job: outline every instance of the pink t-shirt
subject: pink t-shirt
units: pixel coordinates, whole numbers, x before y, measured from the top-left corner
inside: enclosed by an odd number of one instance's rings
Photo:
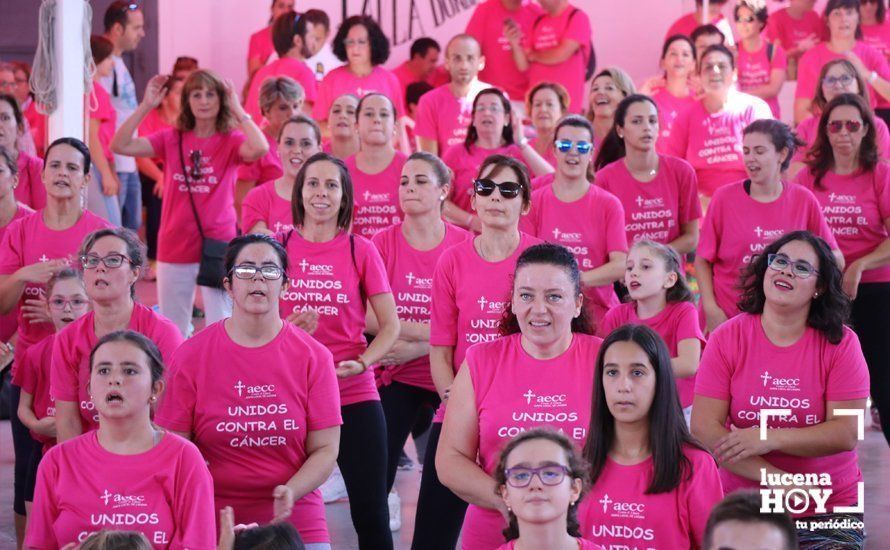
[[[804,162],[809,149],[815,142],[818,132],[818,127],[820,116],[813,115],[803,120],[796,128],[797,136],[807,144],[797,149],[793,158],[794,161]],[[890,159],[890,131],[883,119],[874,115],[875,128],[877,139],[877,144],[880,155],[882,159]]]
[[[640,240],[646,239],[668,245],[682,234],[683,224],[702,218],[695,171],[686,161],[666,155],[659,155],[658,172],[652,181],[644,183],[639,181],[630,174],[623,159],[614,162],[601,169],[596,175],[596,184],[617,197],[622,204],[625,216],[625,232],[628,246]]]
[[[437,66],[426,78],[420,79],[408,68],[409,61],[405,61],[393,70],[393,74],[397,77],[400,83],[403,96],[407,96],[407,87],[411,84],[417,82],[426,82],[435,88],[450,81],[450,75],[446,69],[442,66]]]
[[[762,99],[739,92],[731,92],[728,101],[723,110],[710,114],[700,100],[675,120],[669,140],[665,140],[665,153],[688,160],[696,171],[699,192],[710,197],[719,187],[746,178],[742,154],[743,129],[754,120],[774,118],[768,105]]]
[[[575,333],[568,349],[557,357],[541,361],[532,357],[521,346],[521,334],[516,333],[493,341],[472,346],[467,350],[466,361],[473,387],[478,418],[479,463],[487,473],[493,474],[503,447],[511,438],[529,429],[546,426],[558,429],[571,439],[579,450],[584,447],[590,418],[595,362],[602,340],[597,337]],[[470,504],[466,513],[461,537],[463,550],[492,549],[503,543],[502,530],[507,526],[500,512]]]
[[[98,229],[110,227],[107,221],[85,210],[75,224],[68,229],[59,231],[48,228],[43,220],[43,209],[16,220],[8,225],[0,247],[0,275],[11,275],[22,267],[55,259],[64,259],[70,264],[77,264],[75,257],[85,236]],[[25,300],[46,295],[45,284],[26,283],[19,303],[16,307],[18,323],[18,340],[15,350],[16,364],[20,359],[27,348],[54,332],[52,324],[47,322],[41,323],[32,323],[22,317],[21,307]]]
[[[353,221],[352,231],[356,234],[370,239],[376,233],[401,221],[403,213],[399,204],[398,191],[401,173],[408,156],[397,150],[392,160],[386,168],[378,173],[371,175],[358,169],[355,155],[346,159],[345,163],[352,178],[354,202]]]
[[[51,384],[50,391],[54,400],[74,402],[78,403],[81,416],[81,423],[84,431],[97,429],[99,418],[89,394],[90,365],[89,360],[91,352],[98,342],[95,332],[95,311],[90,311],[57,333],[52,353]],[[142,304],[135,303],[127,328],[146,336],[157,345],[165,362],[169,361],[175,351],[184,340],[176,325],[164,317]]]
[[[886,21],[882,24],[868,25],[861,25],[863,36],[862,41],[876,50],[886,59],[890,59],[890,21]],[[882,109],[890,108],[890,102],[882,97],[877,96],[877,108]]]
[[[531,186],[532,192],[536,191],[541,188],[552,185],[555,177],[555,172],[536,177],[531,180]]]
[[[807,51],[800,59],[798,73],[797,87],[795,91],[795,99],[811,99],[815,96],[816,88],[819,84],[818,78],[823,66],[830,61],[837,59],[845,59],[844,54],[835,53],[829,49],[826,43],[822,43]],[[869,71],[875,71],[881,78],[890,79],[890,67],[883,54],[861,41],[857,41],[852,50],[861,60]],[[873,109],[877,104],[879,96],[871,85],[868,85],[870,104]]]
[[[555,169],[557,166],[557,161],[553,144],[552,142],[549,142],[544,153],[539,153],[542,158]],[[537,151],[538,141],[543,138],[536,136],[529,139],[529,145]],[[550,177],[552,182],[552,172]],[[533,178],[537,180],[539,178]]]
[[[360,98],[370,93],[380,93],[390,98],[393,102],[397,111],[397,116],[403,115],[406,111],[404,107],[404,98],[399,80],[392,72],[380,66],[375,66],[370,74],[364,77],[355,76],[347,66],[339,66],[328,73],[318,86],[317,94],[312,113],[313,118],[318,121],[326,121],[332,103],[343,94],[352,93]]]
[[[745,190],[743,181],[719,189],[712,199],[702,225],[700,239],[696,254],[712,265],[714,294],[718,305],[729,318],[739,313],[736,304],[740,295],[738,287],[741,271],[751,260],[754,255],[762,253],[766,246],[788,232],[799,230],[807,230],[824,239],[832,249],[837,249],[837,243],[821,212],[820,206],[814,195],[803,187],[795,184],[783,183],[784,188],[779,198],[770,203],[761,203],[751,198]]]
[[[0,342],[7,342],[16,332],[18,326],[17,319],[17,312],[14,310],[6,314],[0,316]],[[0,243],[2,243],[7,229],[12,222],[18,219],[33,213],[32,209],[22,203],[18,203],[16,212],[13,217],[7,225],[0,228]]]
[[[44,163],[42,159],[20,151],[17,159],[18,175],[19,181],[14,191],[14,195],[17,201],[35,210],[41,209],[45,207],[47,202],[46,189],[43,183],[41,175]]]
[[[696,339],[700,341],[703,347],[706,341],[701,329],[697,310],[694,304],[690,302],[680,302],[668,303],[664,309],[655,316],[645,319],[640,319],[637,314],[635,302],[628,302],[609,310],[598,329],[599,334],[604,337],[617,328],[626,324],[645,324],[658,333],[667,345],[672,358],[678,357],[678,343],[683,340]],[[694,394],[695,375],[685,378],[676,378],[676,383],[682,407],[686,408],[692,405]]]
[[[486,61],[485,66],[479,73],[479,79],[505,91],[511,100],[522,101],[529,87],[528,75],[518,69],[513,58],[512,50],[508,40],[503,34],[504,24],[510,18],[521,28],[523,38],[522,45],[527,48],[535,20],[545,13],[538,4],[529,0],[521,0],[517,9],[508,11],[501,0],[488,0],[477,5],[467,25],[466,32],[478,41]]]
[[[160,114],[160,108],[150,110],[138,128],[138,135],[141,137],[147,137],[155,133],[169,128],[173,128],[173,126],[165,121]],[[161,167],[163,167],[164,159],[159,157],[150,159]]]
[[[768,53],[768,45],[766,41],[762,41],[762,46],[757,52],[748,52],[740,42],[738,48],[737,63],[738,83],[739,89],[744,92],[770,83],[773,71],[779,70],[784,73],[787,67],[787,58],[783,49],[777,45],[773,45],[771,59]],[[769,106],[774,118],[781,119],[778,96],[769,99],[765,100]]]
[[[696,13],[688,13],[677,19],[669,28],[665,35],[665,39],[676,34],[691,36],[694,30],[701,25],[696,18]],[[731,29],[728,22],[721,13],[716,20],[713,20],[709,23],[718,27],[724,34],[728,40],[727,45],[731,47],[733,38]]]
[[[822,178],[819,188],[814,186],[815,178],[807,167],[798,174],[797,181],[812,191],[822,206],[822,212],[836,239],[847,265],[870,253],[888,239],[888,232],[884,223],[890,216],[890,166],[880,161],[872,172],[847,175],[838,175],[830,171]],[[890,264],[881,267],[864,271],[861,279],[862,283],[890,282]]]
[[[462,364],[468,348],[474,343],[487,342],[498,339],[498,324],[511,299],[512,281],[517,259],[525,249],[543,241],[524,233],[520,233],[520,243],[512,255],[500,262],[490,262],[482,258],[475,249],[474,237],[451,247],[442,254],[436,266],[432,283],[431,331],[430,346],[453,346],[453,367],[455,374]],[[441,422],[444,417],[444,402],[437,412],[435,421]]]
[[[686,97],[675,97],[665,89],[661,89],[652,96],[658,108],[659,132],[659,138],[656,142],[656,150],[660,153],[664,153],[669,146],[673,126],[678,117],[682,116],[685,111],[689,109],[697,103],[691,95]]]
[[[578,538],[577,541],[579,550],[603,550],[603,547],[597,544],[586,539]],[[497,550],[515,550],[517,540],[513,540],[502,545],[497,548]]]
[[[446,223],[446,231],[442,242],[432,250],[422,251],[413,248],[404,236],[401,222],[377,233],[372,240],[380,253],[392,288],[400,321],[429,324],[431,314],[431,301],[433,273],[438,260],[445,250],[469,238],[469,232],[459,227]],[[394,381],[436,392],[430,372],[429,356],[425,356],[403,364],[389,367],[382,367],[379,372],[382,385],[388,385]]]
[[[249,191],[242,203],[241,220],[243,233],[249,233],[258,222],[264,222],[269,230],[276,233],[293,229],[293,218],[291,201],[280,197],[275,187],[275,181],[270,181]]]
[[[530,51],[537,53],[555,48],[566,40],[573,40],[581,46],[566,60],[558,64],[545,64],[532,61],[528,69],[529,86],[533,87],[542,82],[559,82],[566,88],[570,97],[569,112],[580,114],[586,109],[584,90],[584,78],[590,51],[592,32],[589,16],[582,10],[567,3],[564,10],[558,15],[543,14],[534,21],[529,40]]]
[[[310,309],[318,312],[318,327],[312,336],[329,349],[335,362],[354,359],[368,347],[363,333],[365,326],[365,299],[379,294],[392,293],[386,271],[377,249],[369,240],[357,235],[341,232],[333,240],[321,243],[306,241],[297,229],[276,235],[288,251],[290,287],[280,303],[280,312],[283,319],[294,312]],[[372,367],[361,374],[338,380],[342,405],[379,399]]]
[[[113,167],[114,155],[110,148],[110,144],[115,132],[117,123],[117,114],[111,102],[111,98],[98,79],[94,80],[94,91],[97,102],[97,106],[95,110],[90,110],[89,117],[91,119],[99,121],[98,137],[105,157]]]
[[[791,415],[769,418],[768,428],[804,428],[825,422],[826,402],[865,399],[869,394],[869,374],[856,334],[849,328],[844,326],[844,336],[838,344],[831,344],[820,331],[808,327],[801,338],[791,346],[783,347],[775,346],[764,332],[760,315],[742,314],[719,326],[710,338],[698,371],[695,394],[729,402],[729,423],[737,429],[756,428],[760,423],[761,409],[791,409]],[[857,482],[862,481],[855,449],[819,457],[800,457],[773,450],[761,457],[777,468],[790,473],[824,473],[830,476],[833,490],[825,506],[829,512],[836,506],[855,505],[858,501]],[[758,488],[760,482],[744,479],[721,468],[722,485],[727,493],[743,488]],[[813,508],[801,515],[813,515]]]
[[[308,456],[306,441],[310,432],[342,425],[336,379],[331,353],[302,330],[286,322],[276,337],[265,345],[254,348],[240,346],[232,340],[225,328],[226,320],[212,325],[185,342],[174,355],[170,368],[168,393],[157,415],[157,423],[170,429],[191,434],[209,466],[213,479],[216,509],[232,505],[238,523],[268,523],[273,517],[273,488],[286,482],[302,467]],[[289,519],[307,543],[329,542],[323,500],[316,489],[298,500]]]
[[[479,168],[488,156],[496,154],[506,155],[526,164],[520,148],[516,144],[507,145],[493,149],[483,149],[474,144],[468,152],[464,144],[460,143],[449,148],[441,156],[442,160],[454,173],[452,184],[451,201],[465,211],[471,211],[470,198],[473,193],[473,180],[477,177]]]
[[[213,502],[213,483],[203,457],[194,444],[172,433],[165,433],[152,449],[136,455],[117,455],[106,450],[98,443],[97,432],[90,432],[51,448],[43,458],[38,470],[33,509],[29,517],[25,546],[40,550],[55,550],[71,542],[82,543],[90,534],[103,530],[126,530],[142,532],[155,550],[211,550],[216,548],[215,510]]]
[[[248,59],[259,59],[262,63],[266,63],[269,58],[275,51],[272,39],[272,25],[257,31],[250,36],[249,43]]]
[[[17,368],[13,383],[21,387],[22,391],[29,393],[32,397],[32,411],[37,419],[55,416],[55,409],[54,400],[50,394],[50,369],[54,339],[56,335],[53,333],[29,348],[25,353],[21,365]],[[56,440],[39,434],[32,430],[30,433],[32,438],[39,442],[44,444],[44,452],[50,447],[55,444]]]
[[[259,104],[261,87],[266,79],[284,76],[292,78],[302,87],[305,95],[305,101],[310,105],[315,102],[317,95],[317,82],[314,72],[302,61],[288,57],[278,59],[261,68],[255,73],[250,85],[244,107],[246,111],[258,121],[263,118]]]
[[[188,179],[191,183],[187,184],[179,154],[179,132],[172,128],[147,136],[156,155],[164,159],[165,180],[160,228],[158,238],[158,261],[172,263],[195,263],[200,261],[202,245],[197,224],[187,193],[191,193],[198,211],[205,238],[229,241],[236,236],[236,220],[234,206],[234,186],[241,161],[239,150],[246,137],[238,130],[225,134],[216,133],[206,138],[199,138],[191,131],[182,133],[183,160],[189,173]],[[197,181],[192,178],[192,154],[195,150],[200,152],[200,177]],[[187,234],[194,238],[182,238]]]
[[[437,141],[440,154],[452,146],[464,143],[468,129],[473,119],[472,107],[475,97],[479,91],[490,86],[477,80],[471,86],[470,93],[465,97],[456,97],[452,92],[449,84],[443,85],[423,95],[419,101],[416,114],[416,125],[414,131],[416,136]]]
[[[766,39],[777,43],[786,51],[791,51],[797,49],[802,41],[808,38],[813,38],[818,41],[823,39],[826,29],[821,17],[813,10],[807,11],[801,19],[796,19],[790,16],[786,7],[770,14],[765,32]]]
[[[243,164],[238,168],[238,179],[251,182],[260,183],[266,182],[280,178],[283,174],[282,164],[278,152],[278,143],[276,138],[267,132],[268,128],[263,127],[263,133],[269,145],[269,151],[262,157],[254,162]]]
[[[682,451],[693,471],[689,477],[684,475],[678,487],[670,492],[654,494],[646,494],[654,469],[652,456],[635,465],[621,465],[608,456],[599,477],[579,506],[578,513],[582,536],[613,549],[667,550],[701,548],[708,517],[712,509],[724,496],[715,459],[707,452],[685,444]]]
[[[521,223],[522,230],[541,239],[565,246],[574,254],[582,271],[588,271],[608,263],[610,252],[628,252],[624,221],[625,214],[620,202],[614,195],[594,185],[590,185],[588,191],[581,199],[568,203],[557,198],[551,186],[542,187],[532,194],[531,209]],[[611,283],[600,287],[584,287],[585,305],[591,313],[595,322],[599,323],[609,309],[620,304]]]

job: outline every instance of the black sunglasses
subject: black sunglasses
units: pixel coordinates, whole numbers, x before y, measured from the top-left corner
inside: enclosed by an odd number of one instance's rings
[[[523,191],[523,186],[517,182],[507,182],[497,183],[490,179],[478,179],[474,180],[474,190],[475,194],[485,197],[492,195],[496,187],[503,198],[510,199],[517,197]]]

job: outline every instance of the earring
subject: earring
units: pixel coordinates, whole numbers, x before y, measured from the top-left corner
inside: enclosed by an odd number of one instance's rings
[[[441,195],[439,200],[441,201],[445,201],[446,200],[446,196],[445,195]]]
[[[155,396],[151,396],[149,401],[153,403],[157,401],[157,397]]]
[[[818,291],[814,293],[813,298],[815,299],[819,297],[819,293]]]

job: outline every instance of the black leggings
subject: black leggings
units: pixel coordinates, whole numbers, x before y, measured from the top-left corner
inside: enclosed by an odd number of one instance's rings
[[[17,411],[20,399],[21,388],[11,383],[10,402],[10,420],[15,458],[14,471],[14,492],[13,509],[15,513],[23,516],[26,515],[25,499],[28,492],[26,480],[28,476],[28,470],[32,466],[33,454],[41,452],[41,445],[31,437],[28,428],[23,425],[18,416]],[[30,492],[33,497],[33,486]]]
[[[363,550],[389,550],[393,548],[392,534],[390,530],[385,479],[387,463],[386,438],[386,425],[382,407],[379,401],[365,401],[341,407],[342,421],[339,455],[337,460],[349,497],[349,503],[352,520],[358,536],[359,548]]]
[[[140,173],[142,199],[142,203],[146,210],[146,215],[144,228],[147,248],[147,258],[154,260],[157,258],[157,244],[160,222],[162,201],[160,197],[155,196],[153,192],[155,181]]]
[[[397,471],[399,456],[410,432],[419,433],[425,431],[430,422],[425,422],[426,426],[416,425],[430,418],[421,414],[430,407],[434,410],[438,407],[440,400],[437,393],[429,390],[394,381],[389,385],[378,388],[380,395],[386,422],[388,441],[387,489],[392,490]],[[414,432],[415,427],[422,428]]]
[[[890,308],[890,283],[861,283],[858,289],[857,297],[853,303],[852,314],[852,324],[859,338],[864,356],[868,365],[870,377],[870,393],[874,404],[879,411],[883,433],[889,445],[890,443],[890,329],[888,329],[886,316]]]
[[[453,550],[457,543],[468,504],[462,500],[439,481],[435,466],[435,456],[442,428],[442,423],[433,423],[431,428],[425,456],[415,522],[414,537],[411,545],[412,550]]]

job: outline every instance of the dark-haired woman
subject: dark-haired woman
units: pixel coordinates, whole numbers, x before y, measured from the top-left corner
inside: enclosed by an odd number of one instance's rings
[[[851,316],[852,325],[860,339],[870,373],[872,398],[881,416],[885,438],[890,442],[890,380],[884,367],[890,359],[890,344],[882,327],[882,318],[890,306],[890,189],[890,166],[880,161],[875,136],[875,120],[867,104],[859,96],[843,94],[830,102],[820,120],[819,131],[808,168],[798,175],[798,181],[814,192],[847,263],[842,283],[843,290],[853,301]]]
[[[135,284],[139,279],[145,260],[145,248],[135,233],[124,228],[96,230],[84,239],[79,254],[86,292],[92,303],[92,311],[56,334],[53,348],[50,392],[55,402],[58,440],[62,442],[98,427],[97,414],[89,396],[90,354],[97,341],[109,333],[121,330],[133,330],[151,339],[159,349],[165,362],[169,361],[183,339],[176,326],[170,321],[146,306],[135,301]]]
[[[523,432],[509,441],[501,453],[493,474],[499,493],[507,509],[509,525],[505,533],[507,542],[497,550],[519,550],[529,548],[545,548],[553,550],[601,550],[601,546],[580,537],[576,505],[587,492],[587,470],[578,449],[565,434],[547,428],[536,428]]]
[[[120,226],[122,222],[121,206],[119,196],[122,190],[118,174],[115,170],[114,155],[109,146],[115,132],[117,121],[117,113],[111,101],[111,97],[100,81],[113,76],[115,60],[113,56],[114,46],[108,38],[98,35],[92,35],[90,41],[91,54],[96,70],[93,78],[91,98],[95,96],[95,107],[90,104],[88,138],[93,163],[92,170],[92,184],[87,193],[87,207],[105,219],[113,226]]]
[[[659,64],[665,75],[648,79],[641,87],[638,93],[650,96],[656,102],[659,119],[659,135],[661,139],[656,141],[656,148],[659,153],[666,151],[674,122],[680,115],[695,104],[690,82],[695,73],[696,50],[693,42],[687,35],[672,35],[665,40]]]
[[[15,193],[19,180],[19,173],[15,153],[4,147],[0,146],[0,243],[2,241],[7,229],[12,222],[33,213],[33,210],[26,205],[16,200]],[[0,344],[6,344],[17,331],[16,311],[11,311],[0,316]],[[13,353],[12,350],[5,350],[1,355],[5,358]]]
[[[681,254],[692,252],[698,243],[701,206],[698,198],[697,179],[694,169],[682,159],[657,153],[657,142],[659,134],[661,115],[656,102],[644,95],[632,95],[623,100],[616,109],[614,126],[602,144],[596,159],[596,184],[617,197],[624,208],[626,237],[628,246],[641,240],[650,240],[671,246]]]
[[[692,419],[693,432],[711,449],[720,463],[723,486],[727,492],[748,487],[789,490],[779,479],[784,474],[807,474],[803,483],[806,489],[822,489],[827,499],[818,509],[812,500],[807,510],[795,510],[797,516],[821,522],[862,522],[862,514],[832,513],[836,506],[862,506],[856,485],[863,480],[857,462],[857,415],[842,414],[852,410],[864,411],[869,391],[869,373],[856,334],[844,325],[850,310],[850,302],[842,288],[842,272],[826,242],[807,231],[795,231],[782,236],[757,255],[746,271],[740,308],[743,313],[728,321],[711,335],[699,368]],[[801,547],[860,547],[865,535],[861,529],[840,527],[836,529],[799,530]],[[785,409],[786,413],[761,419],[764,409]],[[761,438],[761,421],[767,425],[766,438]]]
[[[232,317],[209,326],[181,346],[171,361],[170,385],[157,416],[158,424],[192,438],[209,464],[213,478],[215,510],[231,505],[238,523],[289,521],[296,526],[305,542],[319,549],[330,548],[322,499],[317,489],[332,471],[338,447],[341,419],[332,356],[324,346],[279,316],[279,299],[288,289],[288,257],[282,246],[270,236],[253,234],[233,239],[226,253],[226,289],[234,303]]]
[[[739,296],[737,285],[741,270],[771,242],[785,233],[797,230],[808,230],[820,236],[830,243],[840,261],[842,257],[814,195],[801,186],[782,181],[782,173],[787,168],[799,142],[786,124],[772,120],[759,120],[744,129],[743,151],[748,179],[721,188],[714,196],[704,220],[699,245],[696,252],[695,267],[701,293],[701,308],[708,333],[738,313],[737,303]]]
[[[251,34],[249,41],[247,61],[247,65],[248,81],[245,86],[245,90],[256,72],[265,65],[275,51],[272,36],[272,27],[276,18],[289,12],[294,10],[296,4],[295,0],[273,0],[270,9],[269,25]]]
[[[506,306],[499,330],[501,338],[469,347],[448,399],[448,408],[436,457],[436,468],[442,483],[470,504],[465,518],[461,538],[463,549],[492,549],[503,543],[505,502],[497,495],[497,483],[493,477],[499,451],[507,439],[531,427],[552,426],[569,435],[579,447],[583,445],[587,434],[593,378],[593,365],[589,359],[597,354],[601,340],[593,335],[589,320],[582,306],[581,275],[577,262],[569,250],[559,245],[541,244],[527,248],[517,259],[510,302]]]
[[[552,167],[556,168],[556,159],[553,148],[553,142],[555,138],[555,129],[557,124],[567,112],[570,99],[566,90],[561,84],[552,82],[540,82],[529,91],[526,102],[526,109],[535,132],[535,137],[529,139],[529,143],[540,156]]]
[[[350,510],[361,548],[376,549],[393,548],[387,509],[386,473],[387,469],[387,441],[385,420],[373,373],[374,367],[396,342],[399,334],[399,319],[384,265],[377,250],[369,240],[350,233],[354,200],[352,180],[346,164],[325,153],[319,153],[306,160],[297,177],[293,192],[293,230],[276,235],[284,244],[292,261],[288,273],[290,288],[281,301],[280,314],[286,319],[298,322],[301,317],[314,312],[318,317],[318,325],[312,336],[332,352],[340,389],[341,412],[343,419],[338,462],[349,496]],[[372,309],[379,325],[376,336],[369,346],[364,336],[367,305]]]
[[[596,361],[590,422],[584,456],[591,469],[591,489],[579,510],[582,536],[608,547],[615,545],[660,548],[701,548],[708,515],[712,507],[724,497],[714,458],[690,434],[681,411],[668,349],[656,331],[642,325],[624,325],[611,333],[602,344]]]
[[[37,484],[25,547],[34,550],[55,550],[71,543],[80,544],[92,533],[103,530],[135,530],[145,535],[155,548],[189,548],[208,550],[215,548],[213,483],[204,458],[193,443],[153,425],[151,416],[164,389],[164,365],[158,348],[146,336],[130,331],[118,331],[107,334],[97,342],[89,357],[91,398],[99,417],[99,428],[53,447],[43,458],[38,471]]]
[[[455,224],[480,232],[481,224],[479,217],[473,213],[470,205],[473,192],[473,181],[485,159],[493,155],[504,155],[520,161],[537,176],[553,172],[553,168],[531,147],[522,133],[521,117],[511,112],[511,105],[504,93],[495,88],[488,88],[479,92],[473,102],[473,117],[464,143],[453,145],[444,152],[442,159],[455,173],[450,197],[445,206],[445,216]]]
[[[41,174],[44,164],[42,160],[21,150],[20,142],[25,131],[25,119],[17,101],[14,96],[7,94],[0,94],[0,139],[0,147],[7,149],[11,154],[18,167],[19,180],[15,190],[15,196],[16,200],[36,210],[43,208],[47,204],[46,191],[41,179]]]

